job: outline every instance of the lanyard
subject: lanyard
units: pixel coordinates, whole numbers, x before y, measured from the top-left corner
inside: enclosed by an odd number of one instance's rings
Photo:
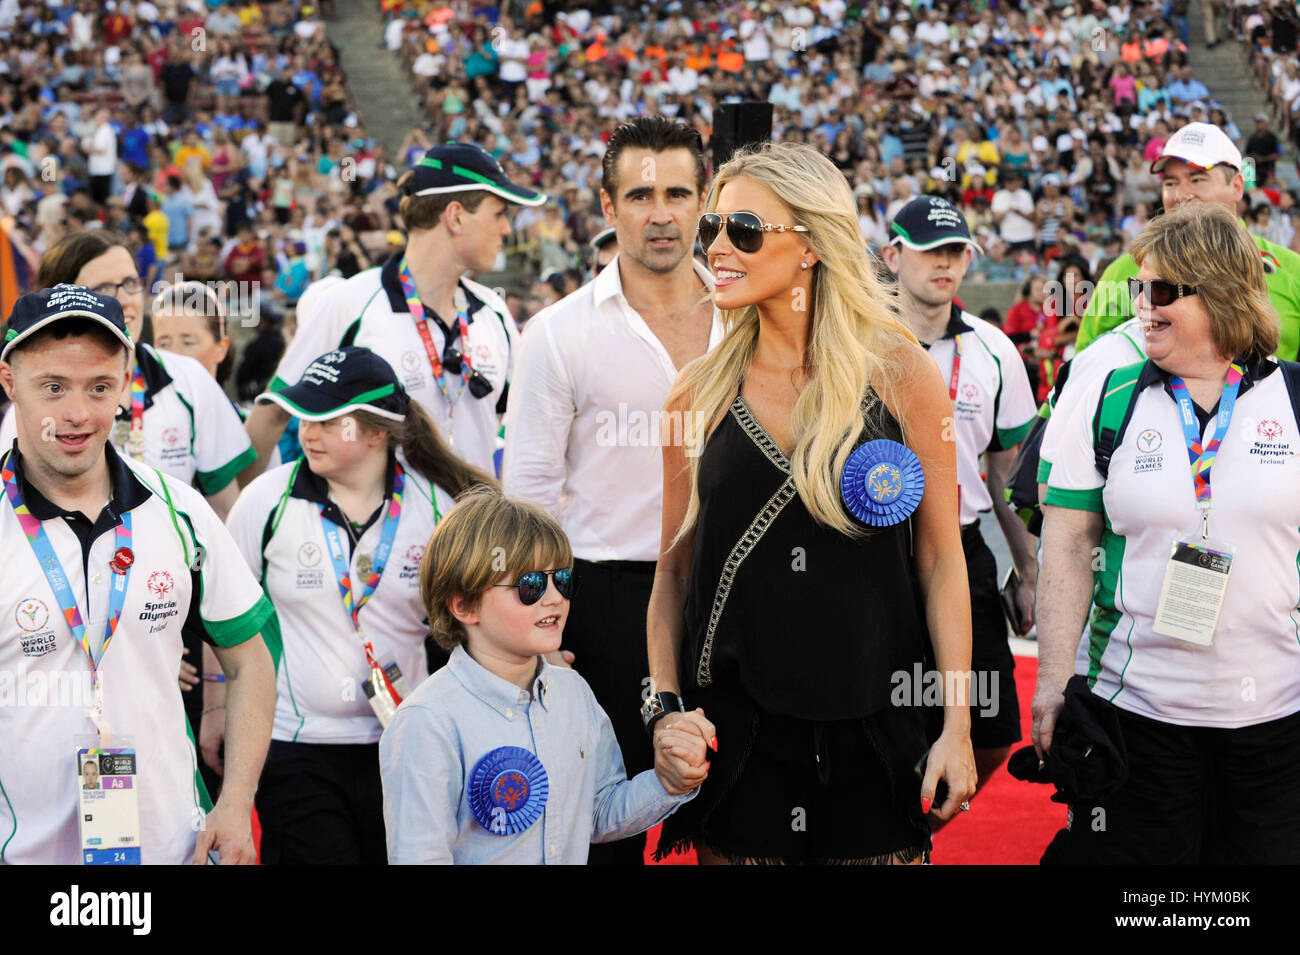
[[[103,642],[97,659],[92,649],[85,625],[66,575],[41,521],[31,514],[19,491],[13,466],[12,454],[8,454],[0,471],[5,492],[51,589],[75,638],[89,661],[93,677],[97,710],[102,720],[102,694],[98,669],[118,626],[123,610],[131,566],[129,561],[119,573],[115,562],[108,617]],[[124,548],[129,555],[132,538],[130,511],[120,514],[121,522],[116,529],[116,553],[121,554]]]
[[[129,454],[135,461],[142,461],[145,453],[145,438],[143,417],[146,387],[138,356],[133,367],[130,390],[130,422],[119,421],[114,427],[112,440],[118,450]]]
[[[954,337],[954,350],[952,368],[949,385],[949,394],[950,400],[955,404],[957,397],[960,372],[962,348],[961,338],[960,333]]]
[[[401,514],[405,480],[403,468],[398,464],[395,471],[394,485],[370,575],[363,584],[359,598],[354,596],[349,567],[342,541],[342,530],[325,516],[323,504],[319,506],[324,531],[345,609],[351,617],[356,631],[361,637],[367,660],[372,670],[383,674],[383,669],[375,656],[372,643],[365,637],[359,622],[359,612],[375,592],[391,552]],[[402,701],[385,673],[383,679],[398,704]]]
[[[434,381],[454,414],[454,407],[468,385],[472,368],[469,352],[469,346],[467,312],[457,307],[457,317],[463,350],[461,373],[461,387],[454,400],[450,395],[443,378],[444,372],[440,356],[435,346],[423,306],[418,296],[405,255],[398,265],[398,277],[410,312],[415,322],[433,370]]]
[[[1171,379],[1171,388],[1178,403],[1193,476],[1197,506],[1201,509],[1203,521],[1203,537],[1208,537],[1208,513],[1212,505],[1211,473],[1222,439],[1227,433],[1243,375],[1242,366],[1234,361],[1228,368],[1212,439],[1203,445],[1198,421],[1191,398],[1182,379],[1176,376]]]

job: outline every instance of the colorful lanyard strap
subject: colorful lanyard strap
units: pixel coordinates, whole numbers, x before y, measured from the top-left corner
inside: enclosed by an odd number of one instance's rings
[[[372,643],[365,637],[359,621],[360,610],[374,594],[391,553],[401,514],[405,480],[403,468],[398,464],[396,468],[393,488],[370,575],[361,588],[360,596],[354,596],[349,565],[342,539],[343,530],[326,516],[324,505],[318,505],[327,543],[344,606],[352,620],[356,631],[361,637],[368,663],[373,671],[384,672],[375,655]],[[400,699],[385,673],[383,680],[400,704]]]
[[[952,368],[949,385],[949,393],[950,401],[955,404],[957,398],[960,372],[962,350],[961,335],[959,334],[954,337],[954,350]]]
[[[98,684],[97,670],[116,631],[123,610],[130,573],[130,562],[119,570],[120,564],[114,561],[114,579],[111,591],[109,612],[103,644],[97,658],[93,652],[84,622],[65,572],[42,524],[29,510],[18,489],[11,452],[5,458],[0,474],[9,501],[68,624],[87,658]],[[120,514],[121,522],[116,529],[116,554],[129,553],[132,539],[130,511]]]
[[[452,409],[464,392],[469,383],[472,367],[469,351],[468,322],[466,310],[457,308],[457,317],[463,351],[461,372],[462,386],[453,400],[444,381],[444,371],[440,356],[435,346],[424,308],[418,296],[405,255],[398,264],[398,277],[411,315],[415,322],[433,370],[434,382]]]
[[[1196,500],[1203,517],[1203,536],[1207,536],[1208,512],[1212,504],[1211,473],[1222,439],[1226,436],[1243,376],[1243,367],[1234,361],[1228,368],[1212,438],[1203,445],[1195,408],[1183,380],[1176,376],[1171,379],[1171,388],[1178,403],[1193,476]]]

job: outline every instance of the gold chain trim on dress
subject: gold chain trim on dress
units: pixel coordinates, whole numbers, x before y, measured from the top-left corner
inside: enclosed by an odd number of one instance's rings
[[[711,656],[715,632],[736,574],[742,562],[759,542],[773,521],[797,493],[793,478],[788,476],[774,493],[737,542],[726,559],[718,583],[696,675],[698,686],[705,687],[711,685]],[[742,416],[737,412],[738,419]]]
[[[740,425],[770,461],[788,476],[791,472],[790,462],[782,450],[753,416],[744,400],[738,395],[730,410]]]

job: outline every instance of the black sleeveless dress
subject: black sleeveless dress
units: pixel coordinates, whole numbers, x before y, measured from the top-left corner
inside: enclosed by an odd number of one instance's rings
[[[909,860],[929,848],[929,828],[920,810],[920,784],[912,768],[927,748],[921,711],[908,694],[895,693],[895,674],[911,675],[925,654],[926,629],[911,551],[910,521],[852,538],[816,523],[797,495],[789,461],[738,396],[703,448],[698,475],[700,505],[685,612],[682,687],[687,707],[701,707],[718,729],[718,752],[710,753],[711,771],[699,794],[664,823],[659,853],[698,843],[732,859],[797,862]],[[863,418],[868,423],[858,443],[879,438],[901,441],[901,428],[879,401]]]

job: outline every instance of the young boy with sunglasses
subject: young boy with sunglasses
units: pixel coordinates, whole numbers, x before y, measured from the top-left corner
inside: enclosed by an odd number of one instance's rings
[[[422,684],[397,711],[379,743],[389,863],[586,864],[589,844],[623,838],[645,831],[692,797],[708,772],[704,741],[714,730],[699,710],[687,715],[702,731],[666,730],[658,737],[654,767],[628,780],[612,725],[583,678],[573,670],[549,665],[542,655],[559,648],[573,590],[571,546],[558,523],[540,508],[484,488],[467,493],[433,533],[420,565],[420,586],[433,636],[451,655],[447,666]]]

